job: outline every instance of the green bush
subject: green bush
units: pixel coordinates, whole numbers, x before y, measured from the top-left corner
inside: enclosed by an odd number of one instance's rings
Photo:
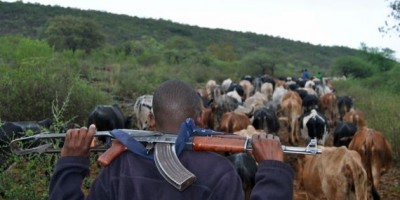
[[[62,103],[70,94],[70,101],[68,106],[68,110],[65,114],[65,118],[75,118],[79,124],[85,121],[89,112],[95,105],[103,103],[104,104],[111,102],[111,97],[91,86],[80,78],[80,74],[77,66],[72,65],[77,58],[59,57],[44,50],[33,51],[33,49],[51,49],[45,42],[35,41],[30,42],[26,39],[5,37],[0,39],[1,41],[5,41],[1,46],[2,49],[14,50],[12,54],[8,54],[7,59],[7,63],[13,64],[0,68],[0,91],[2,94],[0,97],[0,115],[3,121],[28,121],[41,120],[52,116],[52,103],[56,100]],[[19,45],[22,43],[26,45]],[[58,58],[57,60],[52,58]]]
[[[5,36],[0,38],[0,58],[4,60],[2,61],[12,67],[15,67],[27,65],[32,65],[39,66],[47,62],[52,57],[53,53],[52,48],[48,46],[46,42],[38,40],[33,40],[25,38],[21,36]]]
[[[349,56],[345,57],[339,58],[333,63],[333,69],[334,73],[336,73],[344,75],[348,77],[363,78],[365,78],[369,77],[375,73],[376,71],[375,67],[370,63],[366,61],[359,57],[353,56]]]

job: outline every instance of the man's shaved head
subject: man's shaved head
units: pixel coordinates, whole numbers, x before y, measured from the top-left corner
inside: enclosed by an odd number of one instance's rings
[[[181,123],[187,118],[191,118],[195,120],[201,113],[202,105],[200,97],[194,89],[189,85],[181,81],[175,80],[168,80],[160,85],[156,90],[153,96],[153,110],[156,123],[156,126],[159,131],[177,133],[179,129]]]

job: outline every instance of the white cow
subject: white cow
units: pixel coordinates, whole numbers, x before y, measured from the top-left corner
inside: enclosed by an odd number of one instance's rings
[[[139,97],[138,97],[135,103],[134,108],[134,112],[136,119],[136,125],[138,129],[144,130],[149,129],[148,118],[150,113],[152,113],[152,109],[153,95],[143,95]]]

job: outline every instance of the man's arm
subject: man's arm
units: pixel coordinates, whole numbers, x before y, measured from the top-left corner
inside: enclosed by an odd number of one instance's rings
[[[89,175],[89,168],[90,162],[89,158],[90,152],[89,153],[90,144],[93,139],[96,130],[94,125],[91,125],[88,129],[84,127],[80,129],[70,129],[67,133],[65,139],[64,145],[61,151],[61,157],[58,161],[55,168],[53,175],[51,179],[49,190],[49,199],[53,200],[58,199],[66,199],[71,200],[80,199],[84,199],[84,195],[81,189],[82,182],[85,176]]]
[[[63,199],[67,200],[73,200],[84,199],[84,195],[81,189],[82,182],[85,176],[89,175],[89,165],[90,161],[89,158],[83,157],[63,157],[58,160],[53,175],[51,179],[49,190],[49,200],[59,200]]]
[[[264,200],[269,199],[273,200],[277,199],[282,200],[289,200],[293,199],[293,185],[294,173],[289,165],[280,161],[272,160],[267,160],[260,163],[259,164],[255,179],[256,183],[252,191],[251,196],[252,200],[262,199]]]
[[[263,134],[259,135],[254,135],[252,139],[252,143],[253,153],[254,158],[259,164],[256,176],[256,182],[251,194],[251,200],[262,199],[278,199],[282,200],[289,199],[293,199],[293,186],[294,172],[290,166],[283,162],[283,153],[279,137],[270,134],[266,135]]]

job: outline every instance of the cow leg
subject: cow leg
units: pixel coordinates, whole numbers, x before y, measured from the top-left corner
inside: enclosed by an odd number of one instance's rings
[[[297,143],[296,139],[297,141],[296,130],[296,121],[292,119],[291,121],[290,128],[291,126],[290,135],[290,143],[291,145],[295,145]]]
[[[288,137],[289,135],[288,139],[288,143],[292,145],[293,145],[293,139],[292,130],[291,121],[288,125]]]

